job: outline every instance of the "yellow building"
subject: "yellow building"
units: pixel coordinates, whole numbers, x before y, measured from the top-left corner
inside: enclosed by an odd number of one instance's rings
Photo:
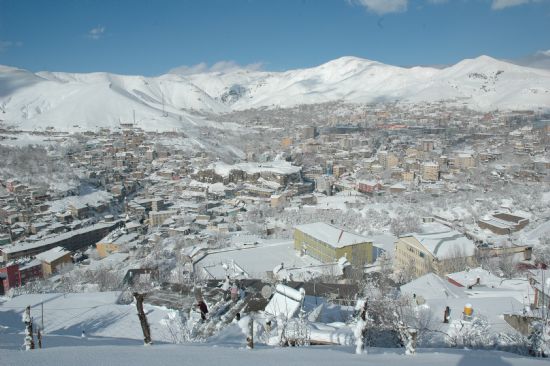
[[[421,166],[421,176],[424,181],[435,181],[439,180],[439,164],[434,162],[424,162]]]
[[[405,182],[409,183],[413,181],[415,176],[415,173],[411,171],[404,171],[406,172],[402,172],[402,180]]]
[[[294,244],[295,250],[299,251],[302,255],[308,255],[325,263],[331,263],[336,262],[339,258],[344,257],[351,263],[355,265],[362,265],[366,263],[372,263],[374,260],[373,245],[372,241],[365,237],[348,232],[334,226],[320,222],[301,225],[294,227]]]
[[[446,275],[447,269],[454,268],[455,264],[473,265],[476,245],[462,234],[447,227],[441,224],[425,224],[424,233],[417,233],[407,234],[399,237],[395,247],[394,270],[399,273],[405,273],[415,278],[430,272],[436,273],[440,275]],[[457,270],[463,270],[467,268],[461,268]]]
[[[96,242],[96,247],[98,254],[102,259],[113,253],[128,249],[130,243],[134,242],[138,239],[139,235],[136,233],[123,234],[122,232],[117,230],[117,231],[111,233],[97,243]]]
[[[96,244],[96,247],[98,254],[101,258],[105,258],[106,257],[112,253],[118,252],[120,250],[120,246],[116,243],[112,243],[100,242]]]
[[[286,137],[281,140],[281,146],[284,148],[286,148],[292,145],[293,143],[293,139],[290,137]]]
[[[42,270],[44,277],[48,277],[57,272],[64,266],[72,263],[71,251],[66,250],[62,247],[58,246],[53,248],[49,250],[36,255],[36,258],[41,261],[42,265]]]
[[[392,168],[398,166],[399,162],[399,158],[394,154],[393,153],[389,153],[387,156],[386,163],[386,168]]]

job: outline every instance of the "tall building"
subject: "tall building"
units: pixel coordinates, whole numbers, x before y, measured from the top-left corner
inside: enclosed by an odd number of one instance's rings
[[[425,162],[421,164],[421,178],[425,181],[435,181],[439,180],[439,164],[434,162]]]
[[[422,151],[427,152],[434,150],[434,141],[432,140],[426,139],[422,141]]]

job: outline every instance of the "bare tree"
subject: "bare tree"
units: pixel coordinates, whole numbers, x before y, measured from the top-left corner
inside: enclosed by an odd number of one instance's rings
[[[134,292],[133,295],[136,300],[136,307],[138,312],[138,316],[142,329],[144,337],[144,345],[151,345],[152,343],[150,328],[147,319],[146,315],[143,308],[143,302],[146,295],[142,293]]]
[[[542,263],[549,265],[550,263],[550,236],[541,236],[539,239],[539,244],[534,247],[533,253],[537,261],[537,262]]]
[[[417,215],[406,215],[404,216],[400,216],[392,219],[390,225],[390,231],[397,236],[407,233],[418,232],[420,228],[420,221]]]
[[[498,267],[504,277],[509,278],[513,278],[517,273],[518,272],[517,267],[517,263],[518,263],[517,259],[515,259],[513,254],[503,254],[498,257]]]
[[[439,273],[444,274],[458,272],[463,271],[471,267],[474,261],[473,257],[468,256],[462,248],[456,245],[451,249],[451,250],[446,258],[440,260],[438,264],[437,263]]]

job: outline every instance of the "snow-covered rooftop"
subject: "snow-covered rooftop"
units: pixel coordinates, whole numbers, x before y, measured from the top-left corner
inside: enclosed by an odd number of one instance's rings
[[[72,252],[66,250],[63,248],[58,246],[37,255],[36,254],[36,258],[42,261],[49,263],[61,258],[66,255],[71,253]]]
[[[277,174],[288,175],[297,173],[301,171],[301,167],[295,166],[288,162],[284,161],[274,161],[266,163],[254,163],[250,162],[231,165],[222,162],[218,162],[209,166],[215,170],[216,174],[227,177],[232,170],[241,170],[251,174],[265,172],[269,172]]]
[[[414,233],[412,235],[418,242],[438,259],[447,259],[459,254],[462,256],[473,256],[476,248],[474,242],[464,236],[464,235],[441,224],[436,223],[432,223],[424,226],[428,231],[421,233]]]
[[[431,299],[466,298],[467,297],[462,288],[460,288],[451,284],[440,277],[433,273],[428,273],[400,287],[401,292],[412,295],[415,294],[422,297],[427,300]]]
[[[295,226],[295,229],[300,231],[335,248],[340,248],[351,245],[360,243],[371,242],[371,240],[366,237],[348,232],[332,225],[321,222],[314,223]]]

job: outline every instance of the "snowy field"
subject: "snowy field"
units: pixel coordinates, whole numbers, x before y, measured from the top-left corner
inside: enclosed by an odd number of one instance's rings
[[[154,345],[149,347],[143,346],[107,346],[87,347],[83,346],[54,348],[26,352],[22,351],[4,351],[1,360],[3,366],[16,366],[39,365],[43,366],[74,365],[78,359],[78,365],[115,365],[119,366],[154,365],[233,365],[246,366],[250,365],[277,366],[283,365],[287,366],[298,365],[308,366],[331,365],[400,365],[423,366],[427,365],[448,366],[507,366],[548,365],[548,361],[544,360],[524,357],[496,351],[448,350],[439,349],[422,350],[413,356],[406,356],[401,349],[370,349],[368,354],[355,355],[352,347],[322,347],[318,346],[302,348],[258,348],[251,350],[239,347],[214,346],[206,344],[202,345]]]
[[[228,264],[233,262],[245,270],[251,278],[264,278],[266,271],[272,270],[283,262],[285,268],[298,268],[321,265],[321,263],[310,257],[299,257],[294,249],[293,241],[283,241],[269,244],[265,244],[250,248],[243,249],[225,250],[209,254],[196,264],[200,267],[205,268],[216,278],[225,278],[226,274],[222,267],[222,263]]]
[[[116,304],[120,292],[99,292],[97,293],[37,294],[21,295],[3,302],[0,296],[0,349],[20,349],[22,344],[24,327],[21,318],[26,306],[31,305],[31,315],[34,319],[35,326],[40,326],[42,322],[41,304],[43,301],[44,315],[44,342],[48,347],[66,345],[81,345],[82,330],[86,333],[90,344],[109,344],[113,342],[125,344],[142,344],[142,334],[137,315],[135,304],[125,305]],[[145,304],[144,306],[150,323],[154,341],[159,342],[170,340],[160,322],[167,314],[167,310]]]

